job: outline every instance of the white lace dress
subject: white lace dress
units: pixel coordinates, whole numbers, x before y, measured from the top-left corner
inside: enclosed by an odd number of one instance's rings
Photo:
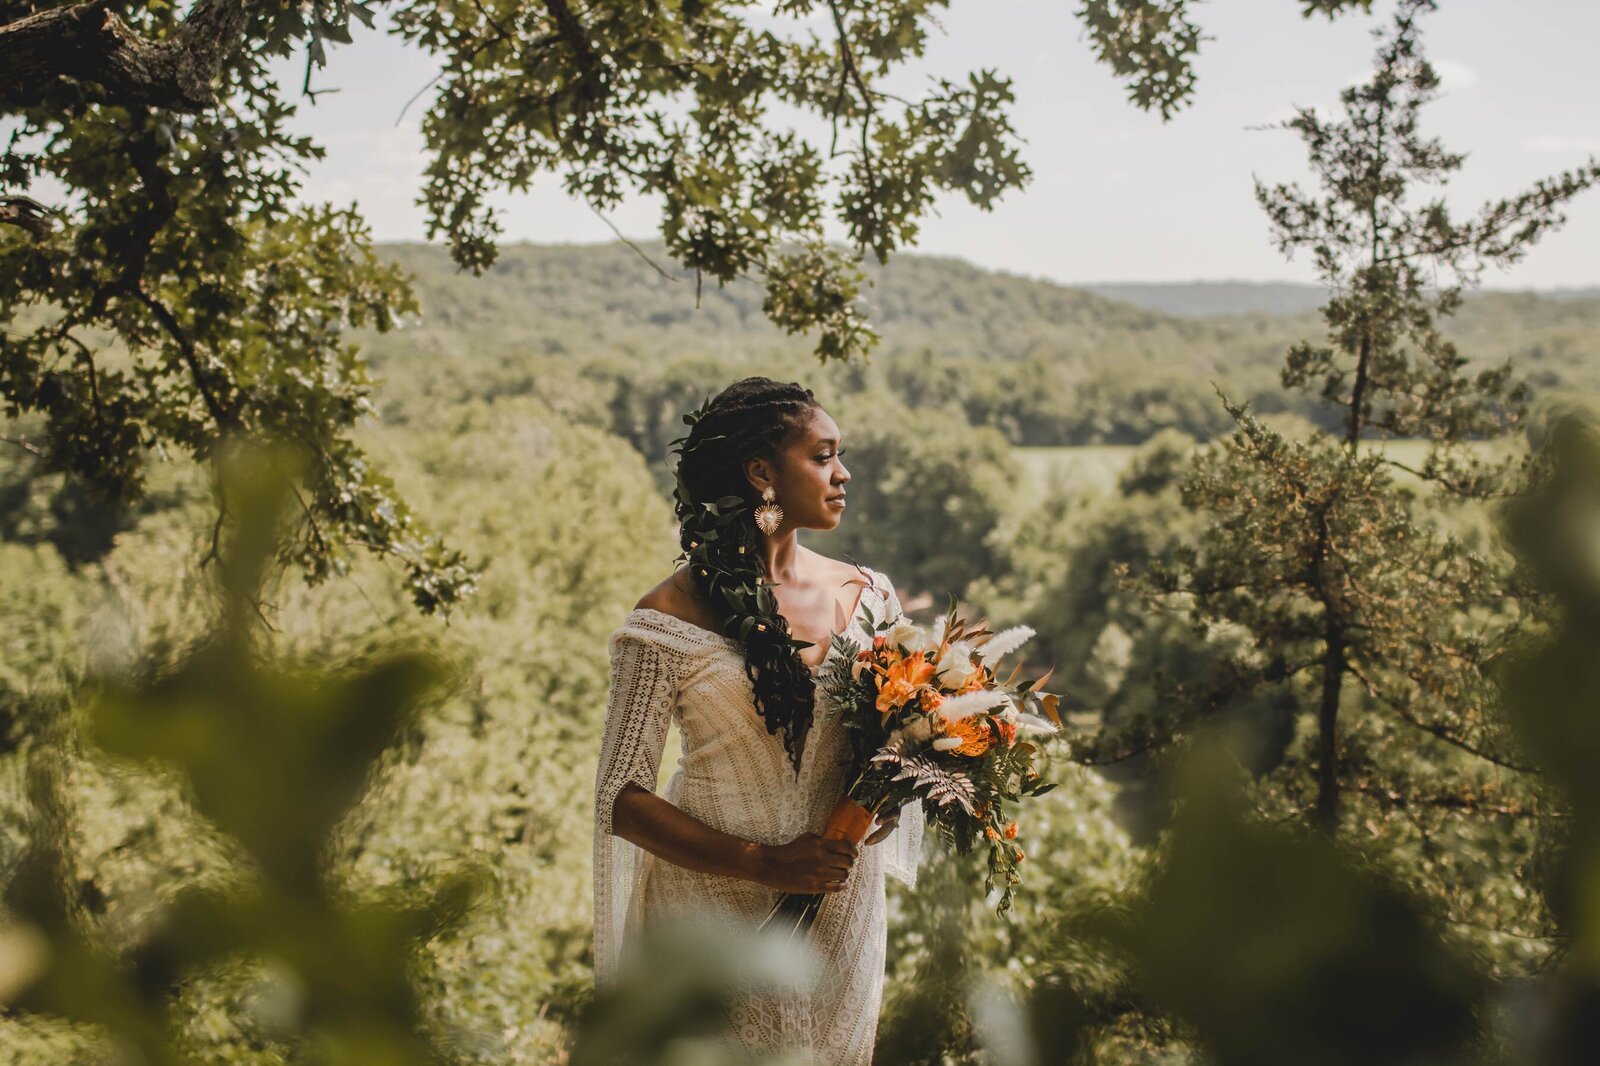
[[[784,844],[805,831],[820,832],[846,785],[843,766],[849,748],[836,706],[818,689],[813,724],[804,742],[798,775],[778,736],[769,734],[757,712],[740,642],[663,612],[636,607],[610,636],[611,688],[596,778],[594,856],[596,980],[607,987],[617,971],[628,930],[688,910],[756,924],[766,916],[778,893],[748,880],[700,873],[660,859],[612,833],[613,805],[625,783],[655,791],[669,720],[679,726],[682,755],[662,797],[715,829],[766,844]],[[823,973],[814,993],[802,1001],[740,995],[730,1024],[742,1043],[753,1049],[805,1050],[820,1063],[845,1066],[870,1063],[882,997],[886,943],[886,873],[914,886],[924,826],[920,804],[907,804],[889,837],[861,850],[843,889],[826,897],[811,936]],[[861,618],[869,603],[876,617],[898,618],[902,611],[893,587],[881,573],[863,567],[872,584],[862,589],[846,633],[863,646],[871,639]]]

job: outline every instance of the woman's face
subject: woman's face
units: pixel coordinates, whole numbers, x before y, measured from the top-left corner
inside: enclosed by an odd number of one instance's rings
[[[772,484],[784,515],[778,534],[788,529],[804,528],[830,530],[838,525],[847,506],[843,498],[850,475],[842,460],[841,430],[826,412],[817,407],[810,422],[784,445],[780,453],[781,465],[775,470],[767,463],[757,460],[748,468],[757,493],[766,484]]]

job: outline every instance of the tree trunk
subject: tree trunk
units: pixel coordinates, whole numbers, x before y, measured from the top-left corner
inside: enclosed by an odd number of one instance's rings
[[[1318,772],[1318,790],[1314,818],[1315,824],[1330,835],[1337,829],[1339,817],[1340,789],[1338,774],[1337,727],[1340,698],[1346,662],[1343,636],[1336,617],[1330,612],[1327,616],[1326,648],[1323,666],[1321,704],[1319,709]]]

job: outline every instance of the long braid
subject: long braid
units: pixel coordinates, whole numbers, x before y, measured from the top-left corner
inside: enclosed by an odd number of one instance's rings
[[[678,455],[675,511],[680,522],[680,560],[688,560],[690,577],[705,602],[723,614],[722,633],[746,646],[745,670],[753,685],[757,709],[769,733],[779,735],[798,773],[801,744],[813,721],[815,679],[798,654],[803,643],[793,638],[772,594],[753,510],[761,502],[743,471],[744,461],[756,457],[774,459],[787,435],[804,425],[819,404],[809,388],[754,375],[735,382],[683,419],[691,431],[672,442]]]

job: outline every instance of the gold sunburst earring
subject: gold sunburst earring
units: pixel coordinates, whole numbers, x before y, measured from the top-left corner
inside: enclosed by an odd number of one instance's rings
[[[757,507],[754,513],[755,522],[764,534],[770,536],[774,534],[782,520],[783,514],[782,508],[776,502],[776,492],[770,485],[762,489],[761,496],[764,502],[761,506]]]

